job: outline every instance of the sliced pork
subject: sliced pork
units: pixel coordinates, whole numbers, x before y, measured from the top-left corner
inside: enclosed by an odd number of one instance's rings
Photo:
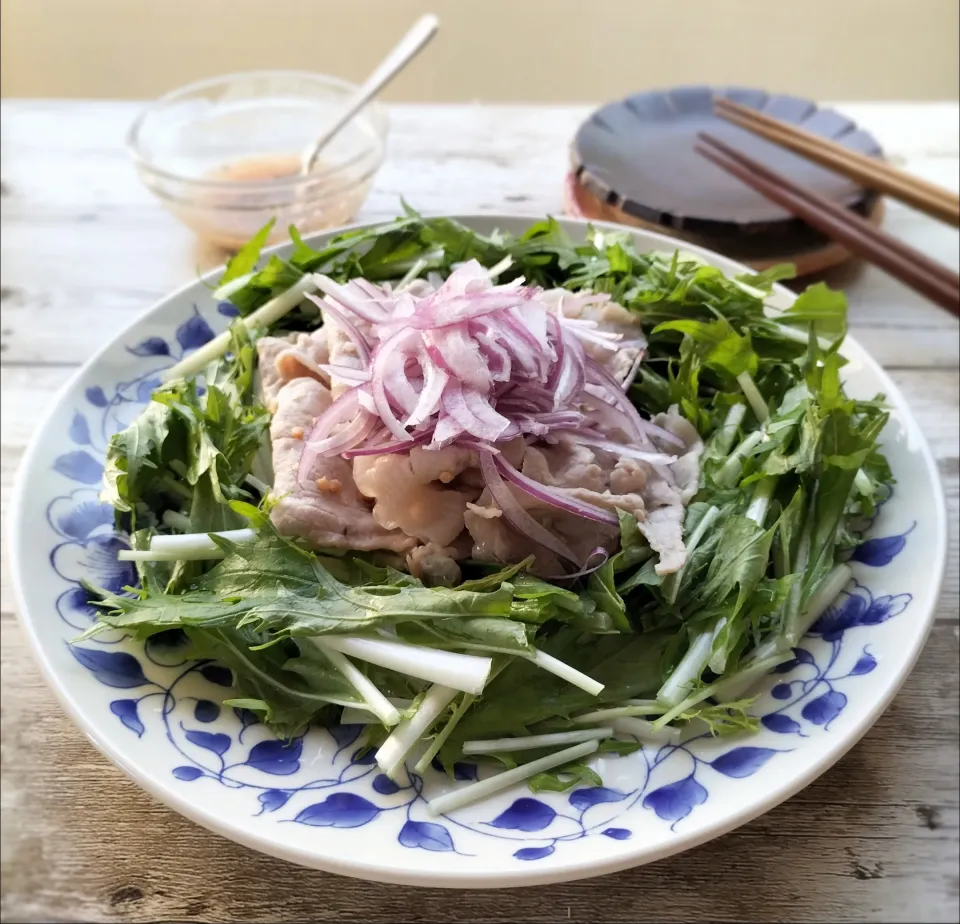
[[[385,549],[400,553],[407,552],[417,545],[417,540],[396,529],[386,529],[374,519],[368,502],[357,489],[350,462],[339,457],[318,457],[305,479],[298,478],[304,433],[308,431],[316,417],[328,408],[332,399],[328,388],[312,377],[298,377],[282,387],[276,395],[276,409],[271,425],[275,479],[273,495],[279,499],[271,512],[271,518],[280,534],[302,538],[317,548],[344,548],[360,550]]]
[[[642,420],[624,393],[647,346],[636,316],[605,296],[525,287],[519,281],[496,287],[483,267],[470,260],[438,288],[419,280],[402,292],[360,280],[344,285],[317,276],[325,325],[310,335],[262,339],[258,344],[264,400],[275,414],[271,434],[276,475],[274,520],[283,534],[300,536],[316,546],[363,550],[382,549],[403,554],[409,571],[430,585],[459,582],[459,561],[467,557],[510,564],[534,555],[536,573],[552,578],[582,567],[598,547],[613,554],[619,544],[618,510],[632,515],[657,556],[656,570],[663,575],[680,569],[686,558],[682,529],[685,508],[697,491],[702,441],[674,407],[651,422]]]
[[[319,367],[329,361],[329,352],[325,327],[312,332],[292,334],[286,337],[262,337],[257,342],[262,397],[265,405],[271,412],[275,412],[278,393],[285,384],[299,377],[313,377],[320,381],[327,382],[329,378]]]
[[[475,455],[456,446],[436,451],[416,447],[409,452],[358,458],[354,464],[354,476],[359,492],[375,501],[372,517],[385,529],[397,529],[425,543],[447,546],[454,542],[464,528],[464,515],[467,503],[476,499],[479,492],[475,489],[462,489],[451,484],[463,471],[475,463]]]

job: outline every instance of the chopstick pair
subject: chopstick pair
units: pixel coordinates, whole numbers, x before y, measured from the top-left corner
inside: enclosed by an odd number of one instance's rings
[[[795,184],[784,176],[710,135],[701,133],[698,137],[697,152],[756,191],[856,254],[894,276],[925,297],[960,317],[960,275],[943,266],[877,228],[855,213]]]
[[[903,202],[955,227],[960,227],[960,196],[901,170],[885,162],[851,150],[839,144],[724,97],[717,97],[714,101],[716,113],[725,119],[828,168],[847,176],[865,187],[882,193]]]

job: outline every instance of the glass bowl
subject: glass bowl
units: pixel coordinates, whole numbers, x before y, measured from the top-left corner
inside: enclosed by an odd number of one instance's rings
[[[127,141],[141,179],[166,207],[205,241],[236,250],[273,217],[277,221],[270,241],[287,239],[287,227],[293,223],[303,234],[348,223],[360,208],[385,157],[387,120],[383,106],[371,102],[327,145],[310,175],[298,176],[299,155],[322,130],[328,118],[356,89],[355,85],[331,76],[295,71],[264,71],[224,76],[197,82],[165,95],[149,106],[131,127]]]

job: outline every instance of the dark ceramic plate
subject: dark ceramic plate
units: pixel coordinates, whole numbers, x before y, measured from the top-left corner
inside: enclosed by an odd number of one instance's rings
[[[761,234],[794,237],[811,229],[693,151],[698,132],[710,132],[803,185],[838,203],[867,215],[878,198],[844,177],[816,165],[713,114],[713,96],[721,95],[868,155],[882,158],[880,144],[845,116],[804,99],[749,89],[694,86],[640,93],[605,106],[593,113],[577,132],[572,147],[573,166],[580,182],[600,199],[643,221],[680,231],[719,238]]]

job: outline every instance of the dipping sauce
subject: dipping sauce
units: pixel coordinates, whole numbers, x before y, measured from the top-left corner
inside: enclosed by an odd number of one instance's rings
[[[345,186],[343,173],[322,175],[330,167],[319,160],[310,175],[300,178],[296,184],[286,183],[274,185],[273,181],[297,178],[300,172],[300,153],[255,155],[228,162],[207,172],[203,178],[214,182],[199,192],[193,202],[176,202],[168,205],[184,222],[194,229],[204,244],[231,251],[237,250],[273,217],[277,221],[268,243],[288,239],[287,228],[292,224],[303,234],[348,224],[359,209],[369,190],[370,178]]]
[[[295,154],[269,154],[271,155],[252,156],[217,168],[207,174],[208,179],[219,181],[254,182],[281,179],[296,176],[300,170],[300,157]]]

